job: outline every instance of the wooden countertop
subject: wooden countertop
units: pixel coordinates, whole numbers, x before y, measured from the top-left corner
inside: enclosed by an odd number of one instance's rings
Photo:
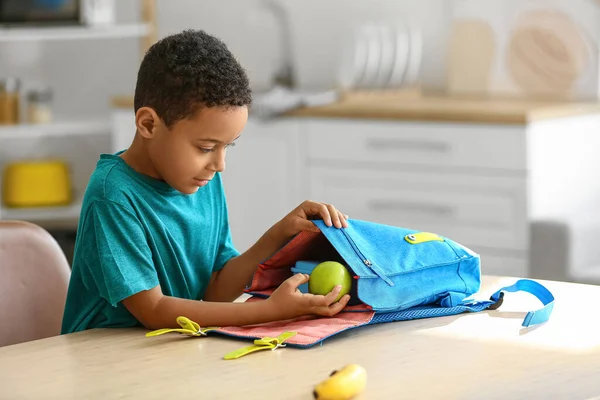
[[[398,93],[391,93],[376,92],[372,93],[349,93],[343,96],[340,102],[324,106],[304,108],[295,110],[285,114],[286,116],[301,117],[369,119],[390,120],[404,120],[442,122],[454,122],[508,124],[524,124],[528,122],[595,113],[600,113],[600,102],[572,102],[530,101],[506,99],[487,99],[432,96],[424,96],[414,92]],[[114,108],[133,108],[133,99],[129,97],[116,97],[111,101]]]
[[[600,287],[557,282],[542,282],[555,295],[556,303],[550,321],[543,325],[527,329],[520,327],[526,311],[539,308],[540,304],[533,296],[523,293],[508,293],[500,310],[448,317],[389,323],[350,330],[309,349],[283,348],[255,353],[233,361],[221,359],[228,352],[252,344],[248,341],[213,335],[203,338],[184,337],[174,334],[146,339],[144,329],[94,330],[0,348],[0,398],[19,399],[106,399],[113,398],[168,399],[172,398],[237,399],[311,399],[314,385],[328,376],[331,371],[349,363],[359,363],[368,371],[368,384],[362,399],[459,399],[552,398],[585,399],[600,394],[600,327],[597,323],[597,300],[600,296]],[[479,298],[486,298],[498,288],[515,282],[514,278],[486,277]]]
[[[433,96],[423,96],[419,94],[366,94],[357,93],[344,96],[340,102],[330,105],[300,109],[287,113],[291,116],[302,117],[354,118],[365,119],[404,120],[439,122],[456,122],[506,124],[524,124],[528,122],[594,113],[600,113],[600,103],[576,103],[531,101],[502,99],[485,99]]]
[[[111,98],[110,104],[112,108],[121,109],[129,109],[133,110],[134,106],[134,100],[133,96],[115,96]]]

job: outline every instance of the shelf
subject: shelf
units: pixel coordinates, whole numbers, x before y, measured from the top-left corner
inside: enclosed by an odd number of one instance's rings
[[[59,121],[47,124],[31,124],[9,125],[0,125],[0,140],[10,139],[33,138],[55,136],[65,136],[74,135],[79,136],[99,134],[109,134],[111,130],[110,122],[106,121],[89,121],[83,120],[81,121]]]
[[[96,27],[80,26],[48,27],[30,27],[0,28],[0,42],[11,41],[38,41],[61,40],[109,39],[115,38],[142,37],[149,34],[151,30],[149,25],[145,24],[123,24],[119,25],[99,26]]]
[[[71,205],[62,207],[50,207],[28,208],[10,208],[6,207],[0,208],[0,220],[19,220],[31,222],[36,222],[79,219],[81,207],[81,202],[76,202]]]

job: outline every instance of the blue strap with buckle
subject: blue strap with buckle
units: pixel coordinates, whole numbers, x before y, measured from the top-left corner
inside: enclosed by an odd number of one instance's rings
[[[500,289],[493,294],[490,299],[494,303],[490,305],[489,309],[498,309],[503,302],[504,292],[513,292],[522,291],[530,293],[539,299],[544,306],[537,310],[528,312],[521,326],[527,327],[548,321],[552,312],[554,304],[554,297],[548,289],[536,281],[525,279],[521,279],[514,284]]]

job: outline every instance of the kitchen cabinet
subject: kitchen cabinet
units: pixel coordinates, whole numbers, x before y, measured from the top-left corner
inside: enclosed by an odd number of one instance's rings
[[[394,98],[387,95],[351,96],[337,104],[299,110],[289,114],[301,125],[301,136],[305,142],[301,165],[305,172],[306,196],[321,201],[330,202],[354,218],[434,232],[456,240],[482,255],[482,273],[528,277],[553,278],[530,256],[531,226],[538,221],[558,221],[567,225],[598,214],[597,206],[600,195],[600,159],[594,155],[600,144],[600,105],[596,103],[567,104],[506,100],[471,100],[464,98],[411,96]]]
[[[222,175],[227,197],[232,237],[237,248],[242,251],[250,247],[269,228],[303,201],[303,181],[307,177],[301,175],[302,157],[300,142],[300,125],[298,121],[290,120],[263,122],[251,118],[235,146],[227,150],[226,169]]]

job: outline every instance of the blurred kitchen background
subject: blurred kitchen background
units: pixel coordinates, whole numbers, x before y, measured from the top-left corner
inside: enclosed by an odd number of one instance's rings
[[[354,218],[440,233],[481,253],[483,273],[594,283],[600,282],[600,246],[594,242],[600,235],[600,71],[600,0],[25,0],[0,0],[0,219],[32,221],[53,233],[70,259],[76,234],[81,198],[100,154],[126,149],[134,134],[132,98],[138,65],[146,48],[155,40],[187,28],[203,29],[225,41],[248,71],[256,95],[250,121],[238,145],[228,153],[228,167],[224,175],[234,242],[241,251],[250,246],[266,229],[305,199],[329,202]]]

